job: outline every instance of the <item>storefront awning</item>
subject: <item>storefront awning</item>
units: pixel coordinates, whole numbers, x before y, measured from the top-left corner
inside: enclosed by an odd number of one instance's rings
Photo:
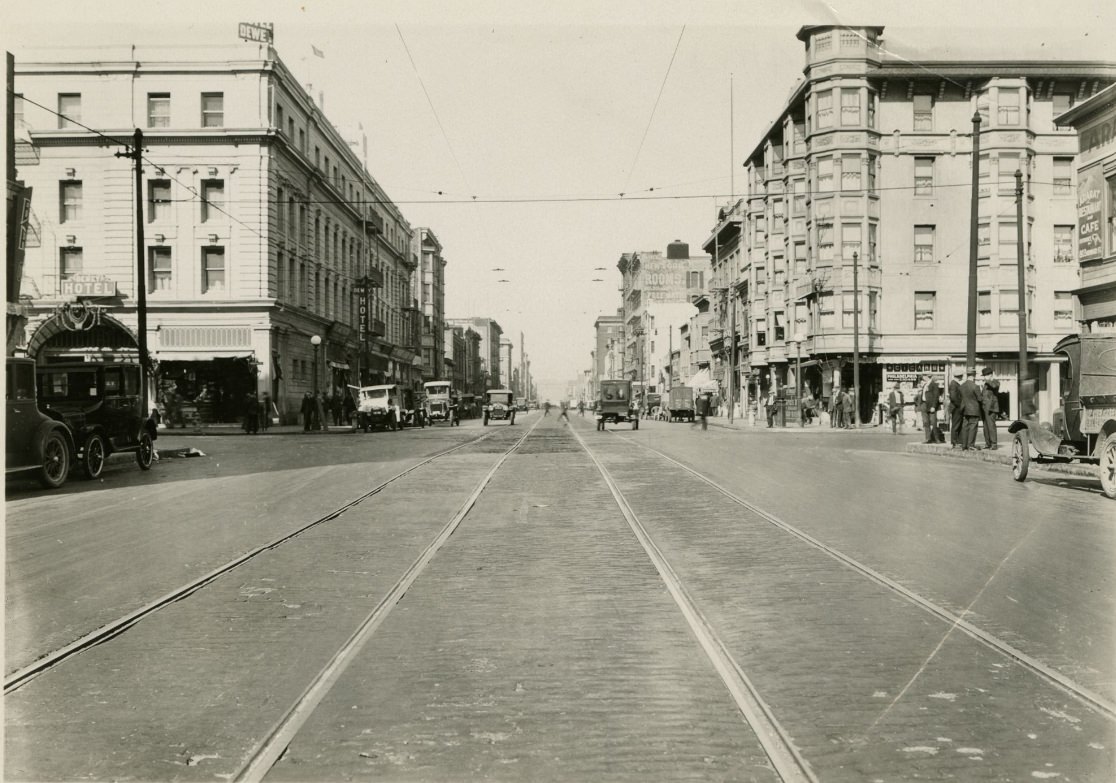
[[[217,359],[243,359],[247,360],[254,359],[254,354],[235,351],[156,351],[151,354],[156,361],[163,362],[179,361],[194,362],[211,361]]]
[[[347,371],[351,368],[348,363],[334,361],[330,360],[328,364],[330,368],[338,370],[343,370]]]

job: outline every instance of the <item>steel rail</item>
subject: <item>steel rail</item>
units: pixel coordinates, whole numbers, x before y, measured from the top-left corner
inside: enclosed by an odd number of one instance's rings
[[[776,772],[785,783],[818,783],[818,779],[788,733],[780,724],[774,714],[689,594],[678,575],[648,533],[610,473],[572,426],[571,432],[592,460],[604,479],[629,526],[648,555],[699,643],[727,688],[746,722],[753,731]]]
[[[7,695],[74,655],[110,640],[152,614],[186,597],[261,554],[274,549],[319,525],[336,518],[348,510],[380,492],[389,485],[436,460],[495,435],[495,431],[490,431],[470,440],[427,457],[385,480],[353,500],[314,520],[265,544],[252,549],[188,583],[173,590],[125,615],[78,638],[64,646],[5,676],[3,693]]]
[[[651,446],[621,435],[615,436],[652,452],[704,482],[728,498],[771,524],[830,556],[853,570],[892,591],[971,637],[1019,664],[1111,720],[1116,721],[1116,704],[1102,695],[1070,679],[1063,674],[947,609],[909,589],[900,583],[882,574],[769,512],[742,498],[697,470]]]
[[[302,694],[284,714],[252,752],[246,763],[231,780],[249,783],[262,781],[315,710],[376,630],[381,625],[414,582],[472,509],[481,494],[496,473],[542,421],[541,416],[495,463],[459,509],[406,571],[314,678]]]

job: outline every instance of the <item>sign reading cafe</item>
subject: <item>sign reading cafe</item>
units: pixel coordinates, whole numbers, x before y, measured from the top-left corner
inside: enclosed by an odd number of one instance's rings
[[[1098,165],[1079,171],[1077,208],[1078,214],[1078,248],[1079,260],[1084,261],[1100,258],[1103,254],[1103,183],[1101,166]]]

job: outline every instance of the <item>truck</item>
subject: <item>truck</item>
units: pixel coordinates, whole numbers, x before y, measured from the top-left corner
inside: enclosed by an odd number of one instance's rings
[[[633,397],[632,381],[615,379],[599,381],[599,397],[596,410],[597,431],[604,431],[606,423],[630,422],[634,431],[639,429],[639,412],[636,401]]]
[[[695,418],[695,409],[694,392],[690,386],[673,386],[669,391],[668,407],[670,420],[675,421],[687,420],[692,423]]]
[[[453,391],[451,382],[447,380],[424,382],[424,389],[426,396],[426,415],[431,424],[438,421],[445,422],[451,426],[460,425],[460,418],[457,414],[458,402],[457,398]]]
[[[1116,335],[1069,335],[1054,346],[1053,353],[1063,358],[1059,364],[1061,405],[1054,411],[1051,422],[1040,422],[1027,411],[1028,393],[1021,394],[1022,418],[1012,422],[1008,430],[1013,436],[1011,451],[1011,467],[1013,478],[1020,483],[1026,479],[1030,464],[1081,462],[1098,466],[1101,489],[1108,498],[1116,498]]]

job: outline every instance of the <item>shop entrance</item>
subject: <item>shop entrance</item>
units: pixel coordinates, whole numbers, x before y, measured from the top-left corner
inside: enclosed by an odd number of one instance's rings
[[[189,426],[194,423],[235,423],[243,416],[247,396],[257,391],[257,372],[251,357],[236,357],[197,361],[160,361],[157,373],[158,402],[163,409],[167,427]]]

